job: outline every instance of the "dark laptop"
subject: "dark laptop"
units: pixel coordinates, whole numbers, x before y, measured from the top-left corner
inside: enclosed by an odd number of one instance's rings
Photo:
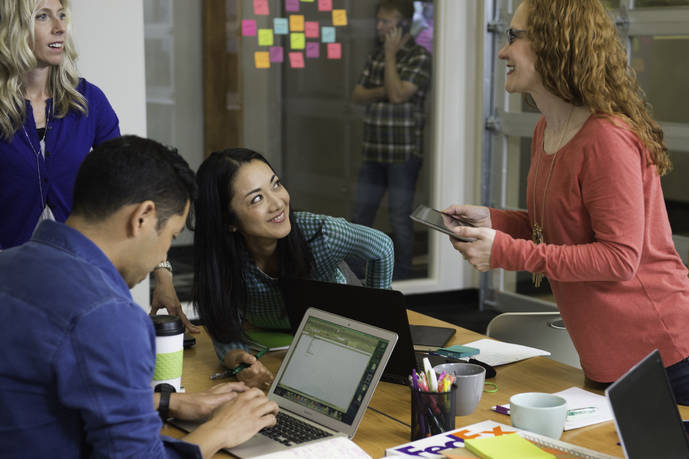
[[[689,458],[689,439],[678,410],[677,405],[658,350],[654,351],[637,364],[617,381],[607,388],[605,392],[613,410],[616,427],[626,458],[631,459],[644,458],[685,459]]]
[[[419,365],[421,356],[427,354],[414,351],[412,337],[408,320],[404,295],[399,291],[308,280],[291,280],[282,287],[289,319],[293,333],[297,329],[305,312],[310,306],[398,333],[398,341],[382,376],[382,380],[406,385],[413,368],[423,368]],[[431,355],[433,365],[453,360]]]

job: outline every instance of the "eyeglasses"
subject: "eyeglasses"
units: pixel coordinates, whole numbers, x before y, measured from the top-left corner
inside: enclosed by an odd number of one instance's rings
[[[516,39],[521,38],[526,34],[526,30],[508,28],[506,31],[506,37],[509,44],[509,45],[513,44],[513,43]]]

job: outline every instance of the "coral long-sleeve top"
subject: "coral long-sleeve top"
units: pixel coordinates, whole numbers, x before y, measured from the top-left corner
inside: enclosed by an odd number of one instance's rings
[[[540,120],[534,133],[527,189],[528,212],[491,210],[492,225],[497,231],[491,255],[491,267],[544,273],[548,279],[563,319],[580,357],[582,368],[588,377],[599,382],[613,382],[652,350],[659,349],[665,366],[669,366],[689,356],[689,280],[686,269],[675,250],[659,177],[654,166],[648,164],[648,152],[635,134],[628,129],[623,121],[591,116],[576,135],[555,155],[545,153],[542,147],[545,119]],[[545,243],[537,245],[530,240],[534,211],[544,230]],[[555,162],[549,187],[545,194],[545,215],[541,215],[546,179],[553,159]],[[534,185],[538,155],[540,162],[534,200]]]

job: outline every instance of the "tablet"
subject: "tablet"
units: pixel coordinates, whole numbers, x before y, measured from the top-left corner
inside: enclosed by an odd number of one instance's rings
[[[462,238],[457,236],[451,229],[458,226],[474,226],[468,222],[423,205],[419,205],[412,213],[410,217],[412,220],[449,235],[457,239],[467,242],[472,242],[476,239],[470,238]]]

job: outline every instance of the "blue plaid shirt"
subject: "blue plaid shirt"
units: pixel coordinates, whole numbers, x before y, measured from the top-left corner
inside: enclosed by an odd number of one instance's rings
[[[351,223],[344,219],[304,212],[295,212],[295,220],[311,249],[315,263],[313,279],[326,282],[346,283],[345,277],[336,265],[350,255],[367,261],[364,285],[376,288],[389,288],[392,279],[394,260],[394,251],[392,242],[388,236],[377,230],[361,225]],[[279,285],[279,279],[264,274],[254,262],[250,261],[243,268],[247,291],[247,300],[245,320],[252,326],[270,329],[289,329],[290,325]],[[229,350],[240,348],[247,350],[246,344],[240,342],[224,343],[213,341],[218,358],[222,361]],[[249,255],[246,260],[252,260]]]

